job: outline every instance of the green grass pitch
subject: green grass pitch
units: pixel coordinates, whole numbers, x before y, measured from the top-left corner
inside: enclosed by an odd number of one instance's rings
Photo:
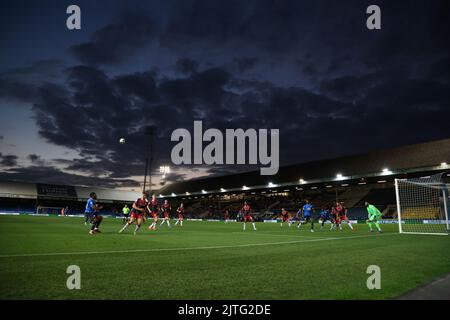
[[[299,230],[269,223],[258,223],[256,232],[249,226],[244,233],[240,223],[207,222],[185,221],[183,228],[160,228],[156,231],[149,231],[146,224],[137,236],[132,235],[132,226],[123,234],[117,234],[123,222],[118,219],[105,219],[101,227],[103,233],[91,236],[80,218],[23,216],[0,216],[0,299],[386,299],[393,298],[450,271],[450,236],[399,235],[395,225],[384,225],[384,234],[369,234],[366,224],[356,225],[356,231],[352,232],[344,225],[344,231],[334,232],[327,230],[311,232],[306,228]],[[68,290],[66,286],[68,265],[78,265],[81,269],[81,290]],[[368,265],[378,265],[381,269],[381,290],[367,290],[366,281],[369,276],[366,272]]]

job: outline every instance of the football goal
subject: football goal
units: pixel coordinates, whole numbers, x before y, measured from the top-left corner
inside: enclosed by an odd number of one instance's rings
[[[61,207],[51,207],[41,206],[37,206],[36,210],[36,214],[45,215],[60,215],[61,213]]]
[[[395,184],[398,224],[400,233],[428,234],[445,235],[449,235],[449,218],[448,213],[450,200],[449,197],[449,189],[450,185],[444,182],[444,173],[425,177],[408,179],[396,179]]]

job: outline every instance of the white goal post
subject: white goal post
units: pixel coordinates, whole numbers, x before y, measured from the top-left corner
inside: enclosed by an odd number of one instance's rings
[[[444,173],[425,177],[408,179],[395,179],[395,186],[399,232],[404,233],[442,235],[448,235],[450,231],[449,222],[449,206],[450,200],[449,195],[450,185],[444,182]]]

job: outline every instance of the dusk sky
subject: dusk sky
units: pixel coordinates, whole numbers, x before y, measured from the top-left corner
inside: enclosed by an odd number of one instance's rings
[[[170,165],[172,170],[166,183],[203,176],[257,170],[259,166],[236,165],[232,166],[176,166],[171,163],[170,152],[175,143],[170,141],[171,132],[178,127],[192,130],[194,120],[202,120],[206,128],[280,129],[280,164],[286,165],[450,137],[449,28],[449,1],[373,1],[231,0],[105,1],[17,0],[0,2],[0,180],[7,180],[139,189],[143,179],[146,138],[142,133],[144,126],[153,125],[157,128],[154,143],[154,188],[161,188],[159,165]],[[66,7],[76,3],[81,9],[81,30],[67,30]],[[371,3],[381,7],[381,30],[368,30],[366,9]],[[121,137],[126,138],[127,144],[117,143]]]

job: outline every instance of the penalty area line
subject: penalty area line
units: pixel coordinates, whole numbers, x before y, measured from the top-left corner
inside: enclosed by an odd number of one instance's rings
[[[91,255],[108,254],[131,253],[144,253],[153,252],[176,251],[210,250],[213,249],[228,249],[249,247],[266,246],[288,244],[292,244],[338,240],[361,238],[377,237],[371,234],[372,235],[365,235],[342,237],[333,237],[321,238],[287,241],[256,243],[233,245],[204,246],[200,247],[189,247],[167,248],[140,249],[128,250],[95,251],[77,252],[42,253],[20,254],[0,255],[0,258],[31,257],[59,256],[78,255]],[[390,233],[379,235],[377,236],[396,235],[396,233]]]

